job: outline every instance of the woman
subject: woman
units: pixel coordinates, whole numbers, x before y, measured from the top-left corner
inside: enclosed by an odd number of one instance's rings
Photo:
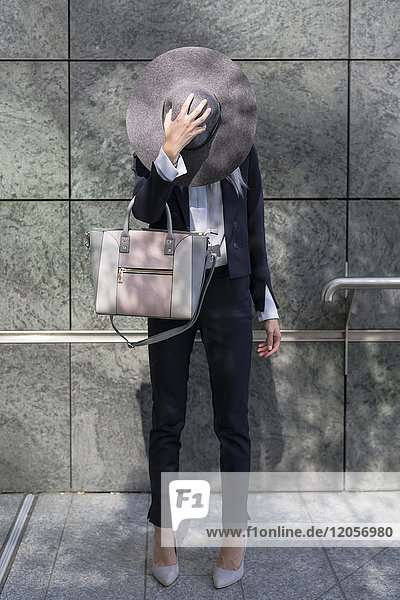
[[[180,436],[185,420],[187,385],[190,357],[196,331],[200,330],[208,361],[213,399],[214,429],[220,441],[220,459],[221,471],[234,472],[250,472],[250,442],[247,413],[248,390],[252,344],[252,314],[250,289],[259,298],[259,283],[253,279],[253,273],[230,279],[228,265],[232,247],[250,254],[251,266],[257,268],[256,259],[266,261],[264,230],[264,205],[257,153],[253,145],[245,161],[226,179],[233,187],[241,202],[242,220],[233,221],[234,234],[224,231],[223,194],[227,184],[221,181],[204,186],[189,188],[190,230],[203,231],[211,225],[211,229],[218,229],[213,247],[217,252],[216,267],[197,320],[193,327],[174,337],[148,346],[153,398],[152,425],[149,442],[149,467],[152,490],[152,503],[147,517],[154,526],[153,573],[165,586],[171,584],[179,574],[178,563],[172,528],[164,528],[170,542],[169,546],[161,546],[161,471],[179,471]],[[204,99],[189,113],[194,94],[190,93],[175,120],[171,119],[172,107],[166,114],[164,125],[165,141],[149,172],[136,155],[133,169],[136,174],[134,191],[135,201],[132,211],[135,217],[155,228],[166,228],[165,211],[166,200],[171,210],[174,229],[184,229],[184,222],[179,221],[178,186],[173,185],[174,178],[186,170],[180,151],[193,139],[207,129],[206,120],[211,111]],[[225,587],[238,580],[243,575],[244,538],[235,546],[222,544],[214,572],[214,587]],[[268,273],[263,311],[257,311],[259,320],[265,322],[266,340],[258,346],[259,357],[269,357],[278,350],[281,338],[275,301]],[[148,336],[182,324],[180,320],[148,318]],[[243,503],[237,507],[243,523],[247,522]],[[262,248],[256,248],[256,230],[263,236]],[[237,234],[238,225],[242,230],[231,247],[231,237]],[[247,220],[247,231],[243,231],[243,220]]]

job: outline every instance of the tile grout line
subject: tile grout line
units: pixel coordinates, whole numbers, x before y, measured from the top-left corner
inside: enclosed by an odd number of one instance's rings
[[[339,581],[339,583],[338,584],[334,584],[327,589],[320,595],[313,599],[316,600],[323,600],[326,596],[326,594],[338,587],[338,588],[343,600],[347,600],[347,597],[346,597],[342,588]]]
[[[155,58],[141,58],[135,57],[134,59],[122,58],[73,58],[75,59],[67,58],[0,58],[0,62],[16,62],[50,62],[54,63],[71,62],[81,63],[90,62],[95,63],[110,62],[123,62],[127,63],[142,62],[150,63]],[[341,62],[347,62],[348,58],[344,56],[340,57],[322,58],[309,57],[269,58],[256,58],[258,57],[244,58],[237,57],[230,60],[234,61],[243,62],[258,62],[262,63],[275,62]],[[392,62],[396,63],[400,62],[400,58],[388,57],[362,57],[358,56],[350,60],[360,62]]]
[[[341,586],[341,583],[353,575],[359,570],[372,561],[378,556],[383,553],[389,548],[385,547],[369,558],[363,563],[354,569],[349,573],[342,578],[338,580],[339,582],[339,586],[342,590]],[[376,575],[373,577],[383,577],[383,575],[376,576]],[[332,567],[333,569],[333,564]],[[314,599],[317,600],[319,599]]]
[[[73,499],[73,494],[70,491],[71,497],[68,509],[65,518],[62,530],[60,536],[59,541],[56,552],[54,558],[48,582],[43,600],[46,600],[49,591],[53,576],[57,559],[58,559],[59,552],[64,534],[72,503]]]
[[[349,217],[350,205],[350,125],[351,85],[351,13],[352,11],[351,0],[349,0],[348,7],[348,50],[347,73],[347,130],[346,143],[347,147],[346,184],[345,242],[345,277],[349,277],[349,231],[350,221]],[[346,444],[347,440],[346,436],[347,414],[347,390],[348,376],[346,373],[346,360],[350,360],[346,353],[349,348],[344,339],[343,356],[343,406],[342,429],[343,433],[342,446],[343,455],[342,457],[343,489],[345,486],[345,479],[347,455],[346,450]],[[349,290],[345,290],[344,302],[348,296]]]
[[[67,84],[68,88],[68,226],[69,234],[68,239],[69,245],[68,249],[69,255],[69,329],[72,330],[72,274],[71,263],[72,259],[71,244],[71,239],[72,235],[71,230],[72,221],[71,214],[72,179],[71,170],[71,73],[70,50],[70,0],[68,0],[67,13],[68,47],[68,61],[67,66],[68,80]],[[72,490],[73,482],[73,463],[72,416],[72,344],[68,342],[69,370],[69,433],[70,437],[69,442],[69,468],[70,490]]]
[[[335,570],[333,565],[327,552],[325,547],[323,546],[322,545],[322,549],[329,566],[334,577],[336,581],[336,584],[324,592],[324,594],[334,587],[338,587],[343,599],[343,600],[347,600],[347,597],[341,584],[341,581]],[[323,596],[323,595],[319,596],[314,600],[319,600],[317,599]]]
[[[68,52],[67,61],[68,69],[67,67],[68,79],[68,186],[69,190],[68,197],[70,200],[72,195],[71,166],[71,92],[70,94],[71,86],[71,73],[70,68],[71,64],[70,49],[70,0],[68,0],[68,16],[67,20],[68,38]]]
[[[327,553],[322,543],[318,539],[319,545],[314,547],[320,548],[327,562],[336,581],[336,583],[331,586],[327,589],[320,595],[315,598],[314,600],[321,598],[328,592],[335,587],[338,586],[343,599],[343,600],[347,600],[343,590],[340,584],[340,581],[335,571]],[[298,494],[304,507],[309,518],[312,523],[314,522],[313,518],[310,512],[307,504],[303,496],[303,492],[299,492]]]

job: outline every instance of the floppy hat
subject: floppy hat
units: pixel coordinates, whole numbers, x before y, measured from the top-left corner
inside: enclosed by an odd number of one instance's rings
[[[127,133],[134,151],[142,162],[149,170],[165,140],[163,125],[166,113],[172,107],[171,120],[175,119],[188,95],[194,93],[189,109],[189,115],[204,97],[207,102],[198,116],[202,115],[209,106],[212,110],[204,122],[208,127],[195,137],[180,151],[188,172],[176,178],[174,184],[182,186],[201,186],[218,181],[226,177],[244,161],[250,150],[255,138],[257,115],[256,99],[249,80],[239,66],[226,56],[215,50],[199,46],[188,46],[170,50],[156,57],[147,65],[136,79],[129,100],[126,117]]]

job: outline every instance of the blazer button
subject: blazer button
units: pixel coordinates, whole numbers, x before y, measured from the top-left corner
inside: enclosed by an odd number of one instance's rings
[[[234,220],[233,225],[236,229],[237,225],[237,222],[235,221]]]
[[[176,217],[177,216],[177,212],[176,211],[172,211],[171,214],[172,216]]]
[[[234,245],[234,248],[238,248],[238,245],[235,241],[233,245]]]

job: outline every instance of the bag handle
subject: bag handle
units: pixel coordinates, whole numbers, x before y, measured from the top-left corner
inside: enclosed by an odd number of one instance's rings
[[[133,206],[136,195],[131,199],[128,205],[126,210],[123,229],[120,236],[120,242],[119,253],[129,253],[130,251],[129,220],[130,220],[131,210]],[[164,254],[173,255],[175,248],[175,237],[173,233],[172,226],[172,222],[171,213],[167,202],[165,208],[167,215],[167,232],[165,240]]]
[[[174,336],[190,328],[195,322],[199,314],[205,294],[215,269],[216,261],[216,255],[211,252],[212,262],[213,260],[212,266],[208,269],[209,272],[206,278],[199,300],[198,306],[196,311],[189,322],[181,326],[179,326],[143,339],[137,342],[130,342],[116,327],[113,322],[113,315],[109,315],[111,322],[113,328],[127,343],[130,348],[135,348],[135,347],[149,344],[164,340]],[[203,285],[205,273],[206,269],[204,269],[202,284]],[[207,253],[205,261],[207,263],[209,257]]]

